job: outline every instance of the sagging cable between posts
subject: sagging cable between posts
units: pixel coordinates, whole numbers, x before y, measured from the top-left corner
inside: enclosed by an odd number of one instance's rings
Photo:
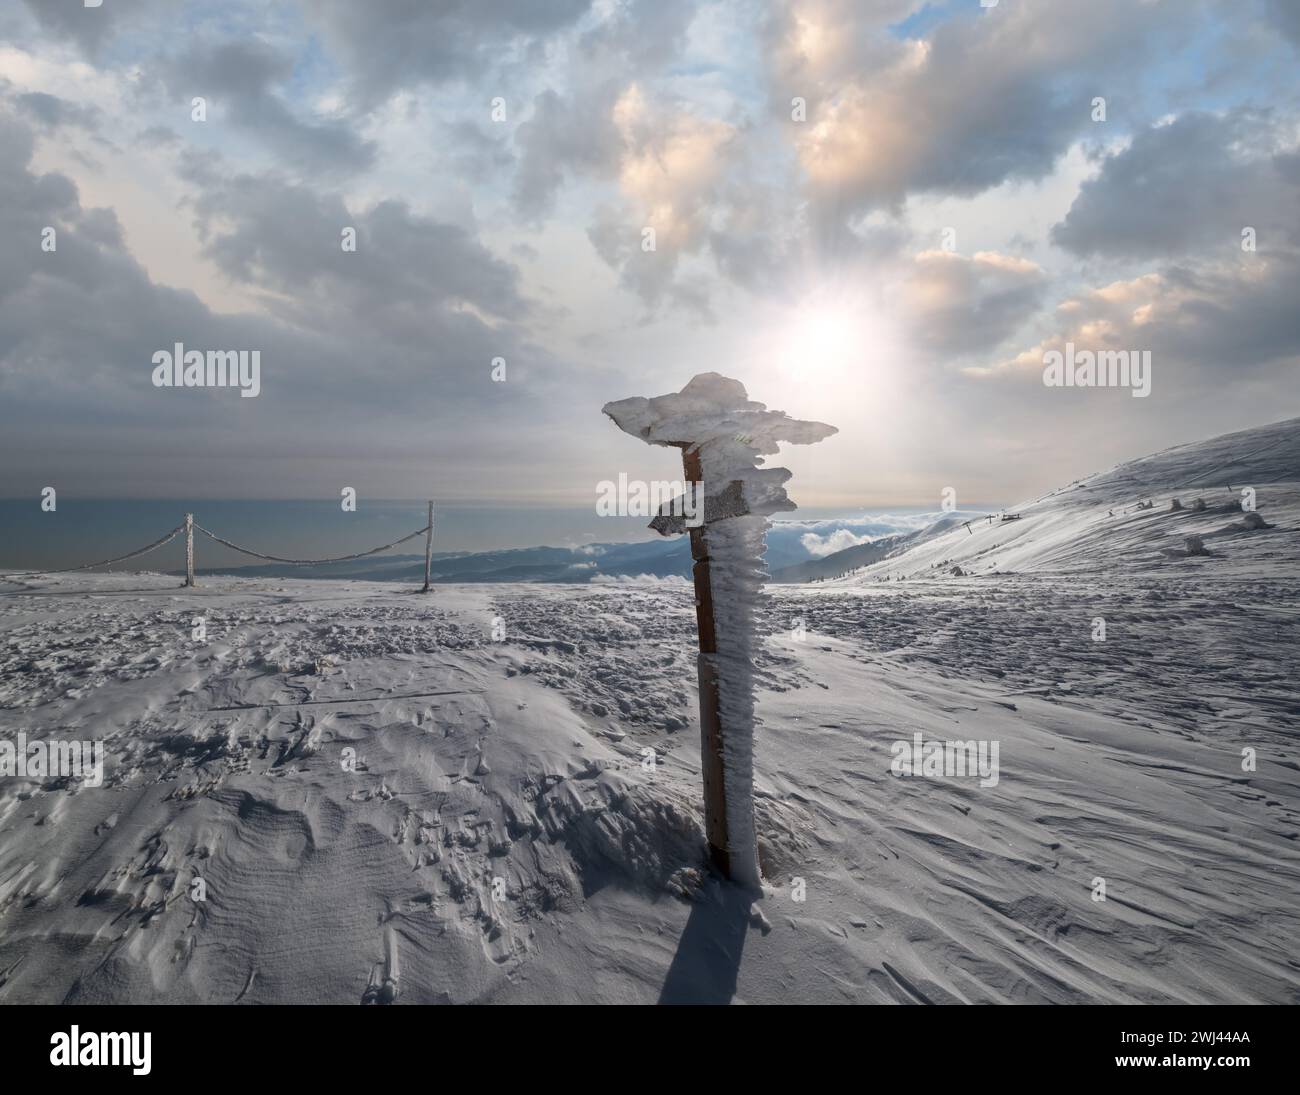
[[[16,576],[20,577],[27,575],[70,573],[109,565],[141,556],[166,545],[183,531],[185,527],[182,523],[159,539],[147,546],[121,556],[68,568],[44,571],[29,571]]]
[[[288,565],[301,566],[334,563],[362,558],[383,552],[428,532],[432,525],[427,525],[389,544],[362,552],[343,556],[314,559],[288,559],[258,552],[242,547],[223,538],[195,522],[193,528],[211,539],[235,551],[257,558]]]
[[[187,586],[193,586],[193,565],[192,534],[196,529],[212,540],[236,552],[260,559],[292,566],[305,566],[335,563],[364,558],[384,552],[422,535],[427,535],[425,558],[425,592],[429,591],[432,545],[433,505],[430,501],[428,524],[391,543],[361,552],[339,556],[314,559],[291,559],[258,552],[229,541],[194,521],[191,514],[180,524],[149,545],[119,556],[63,569],[22,572],[14,577],[69,573],[108,566],[144,555],[166,545],[182,533],[186,533]]]

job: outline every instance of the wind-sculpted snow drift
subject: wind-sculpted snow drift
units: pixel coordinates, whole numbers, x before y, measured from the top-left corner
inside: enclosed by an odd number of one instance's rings
[[[1300,636],[1299,423],[1287,423],[1156,456],[1058,492],[1015,522],[944,534],[998,546],[951,576],[939,541],[878,565],[916,577],[772,588],[759,613],[752,668],[764,724],[753,757],[756,829],[765,882],[757,902],[709,876],[701,819],[693,603],[687,587],[663,584],[446,586],[421,599],[387,583],[210,578],[191,591],[158,574],[55,576],[0,585],[0,735],[104,741],[105,783],[96,789],[62,778],[0,778],[0,1002],[444,1002],[449,1001],[1300,1002],[1300,761],[1296,749]],[[893,776],[890,749],[920,732],[926,741],[998,741],[999,781]],[[1245,528],[1238,499],[1253,484],[1265,527]],[[1200,528],[1208,555],[1169,555]],[[191,637],[196,615],[207,618],[206,641]],[[999,574],[1015,551],[1030,564]]]

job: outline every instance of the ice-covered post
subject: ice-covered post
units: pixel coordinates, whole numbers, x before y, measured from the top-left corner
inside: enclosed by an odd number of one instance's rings
[[[186,513],[184,522],[186,538],[186,574],[185,587],[195,587],[194,571],[193,526],[193,513]]]
[[[421,591],[425,593],[430,591],[434,515],[433,514],[433,503],[430,499],[428,503],[428,514],[426,538],[424,578],[424,585]]]
[[[750,400],[741,382],[711,372],[694,377],[681,392],[652,398],[635,397],[607,404],[602,410],[624,431],[652,444],[681,448],[687,489],[695,498],[674,499],[650,525],[663,536],[690,531],[699,644],[697,661],[700,701],[705,827],[712,860],[725,876],[743,884],[758,885],[760,878],[753,800],[755,614],[766,572],[763,559],[770,514],[797,509],[783,488],[791,473],[784,468],[759,468],[763,456],[779,452],[779,441],[812,444],[838,431],[823,423],[800,421]]]

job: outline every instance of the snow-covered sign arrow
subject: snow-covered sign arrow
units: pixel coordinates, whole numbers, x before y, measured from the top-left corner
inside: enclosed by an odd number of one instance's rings
[[[682,449],[686,481],[698,492],[696,500],[702,523],[691,528],[682,515],[689,507],[668,505],[649,526],[666,535],[690,531],[699,642],[698,666],[706,834],[714,862],[726,877],[751,886],[760,882],[753,799],[754,696],[753,692],[754,618],[766,573],[763,560],[769,515],[798,508],[784,491],[791,474],[786,468],[759,468],[764,456],[779,453],[779,443],[812,444],[838,432],[824,423],[797,420],[751,400],[741,382],[710,372],[695,376],[680,392],[652,398],[636,397],[609,403],[602,409],[622,430],[649,443]]]

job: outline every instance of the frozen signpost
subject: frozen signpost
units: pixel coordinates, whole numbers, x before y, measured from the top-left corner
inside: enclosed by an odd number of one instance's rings
[[[705,825],[712,860],[726,877],[755,886],[760,879],[752,793],[754,729],[753,658],[757,643],[754,617],[766,572],[763,561],[769,514],[796,509],[783,488],[791,473],[784,468],[759,468],[763,455],[778,453],[780,441],[811,444],[837,432],[834,426],[794,419],[750,400],[740,382],[711,372],[695,376],[682,391],[649,399],[637,397],[609,403],[602,409],[622,430],[649,443],[682,449],[687,489],[695,492],[694,504],[669,503],[650,525],[665,536],[690,531],[699,642],[698,659]],[[684,514],[703,519],[692,528]]]

